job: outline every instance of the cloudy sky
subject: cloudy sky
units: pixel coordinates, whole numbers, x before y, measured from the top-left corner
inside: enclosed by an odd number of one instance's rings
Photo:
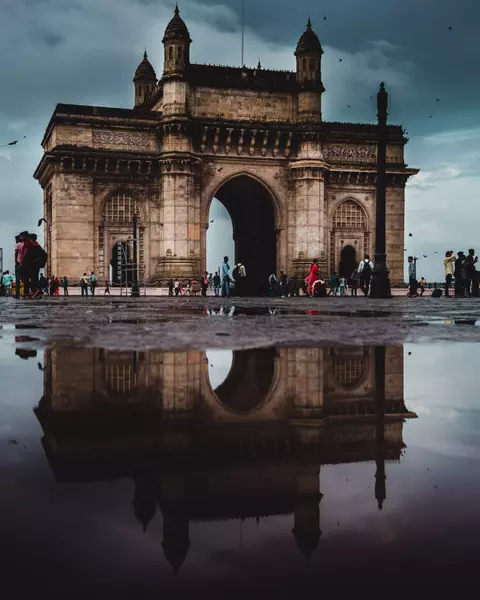
[[[478,165],[480,161],[480,95],[478,25],[480,18],[480,4],[475,0],[298,0],[246,0],[246,63],[253,66],[260,59],[265,68],[295,69],[293,51],[309,15],[324,47],[323,80],[327,90],[324,97],[324,116],[326,120],[374,122],[376,109],[370,98],[384,79],[391,96],[390,122],[404,125],[408,132],[407,163],[423,170],[407,187],[407,230],[414,235],[407,242],[408,251],[422,257],[421,274],[431,280],[442,278],[441,255],[447,248],[457,249],[480,246],[479,228],[480,216]],[[42,154],[40,142],[56,102],[131,107],[133,98],[132,76],[146,46],[158,75],[162,70],[162,34],[175,6],[171,0],[4,0],[0,4],[0,145],[19,139],[18,145],[0,149],[0,245],[8,255],[13,235],[25,227],[34,230],[42,211],[42,192],[31,176]],[[193,38],[192,61],[237,65],[240,61],[240,0],[179,0],[180,8]]]

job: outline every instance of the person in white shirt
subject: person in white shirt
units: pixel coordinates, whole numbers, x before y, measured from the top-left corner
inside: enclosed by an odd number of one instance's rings
[[[374,266],[370,259],[369,255],[366,255],[363,261],[361,261],[358,268],[358,272],[360,276],[360,286],[363,292],[366,297],[369,295],[371,278],[373,271]]]

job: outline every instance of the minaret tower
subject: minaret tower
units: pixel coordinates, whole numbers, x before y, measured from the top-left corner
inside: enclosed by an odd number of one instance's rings
[[[180,79],[184,77],[190,63],[190,45],[192,41],[187,27],[180,15],[178,4],[175,9],[173,17],[166,28],[163,40],[164,48],[164,67],[163,80],[174,78]]]
[[[298,95],[298,118],[299,122],[318,122],[322,120],[321,101],[322,95],[325,90],[321,80],[321,59],[323,54],[323,50],[318,37],[312,28],[310,17],[306,29],[299,40],[295,54],[296,58],[296,71],[297,81],[300,87]]]
[[[155,71],[148,58],[147,52],[145,50],[142,62],[138,66],[133,80],[135,85],[135,108],[142,106],[150,95],[154,92],[157,82],[157,77]]]

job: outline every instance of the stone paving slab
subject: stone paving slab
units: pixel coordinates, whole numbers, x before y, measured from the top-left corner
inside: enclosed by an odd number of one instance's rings
[[[347,345],[394,344],[408,342],[480,341],[480,302],[474,299],[457,300],[442,298],[371,300],[360,297],[356,298],[230,299],[192,297],[174,298],[66,298],[61,297],[36,300],[0,299],[0,324],[18,326],[15,335],[26,335],[34,339],[25,341],[30,345],[43,345],[55,340],[92,346],[121,349],[155,349],[173,351],[177,350],[219,348],[240,349],[271,345],[304,347],[343,344]]]

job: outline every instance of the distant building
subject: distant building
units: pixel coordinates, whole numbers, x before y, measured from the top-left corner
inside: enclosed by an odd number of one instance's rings
[[[135,74],[135,108],[125,109],[57,104],[42,142],[45,153],[34,175],[43,187],[49,271],[73,277],[91,268],[106,279],[112,263],[114,281],[121,277],[121,264],[131,259],[132,215],[139,217],[139,263],[143,279],[197,278],[206,269],[206,240],[211,199],[216,196],[228,209],[233,222],[236,256],[230,260],[246,264],[251,294],[264,292],[270,272],[282,269],[301,278],[307,274],[312,259],[318,258],[323,276],[334,269],[348,275],[365,253],[373,254],[375,228],[376,125],[326,122],[321,119],[324,88],[321,77],[322,46],[309,21],[296,49],[296,72],[266,70],[262,68],[233,67],[193,64],[190,59],[191,38],[177,8],[164,33],[164,73],[159,81],[146,53]],[[405,134],[401,126],[388,127],[387,249],[391,283],[403,283],[405,183],[417,170],[407,168],[404,161]]]

